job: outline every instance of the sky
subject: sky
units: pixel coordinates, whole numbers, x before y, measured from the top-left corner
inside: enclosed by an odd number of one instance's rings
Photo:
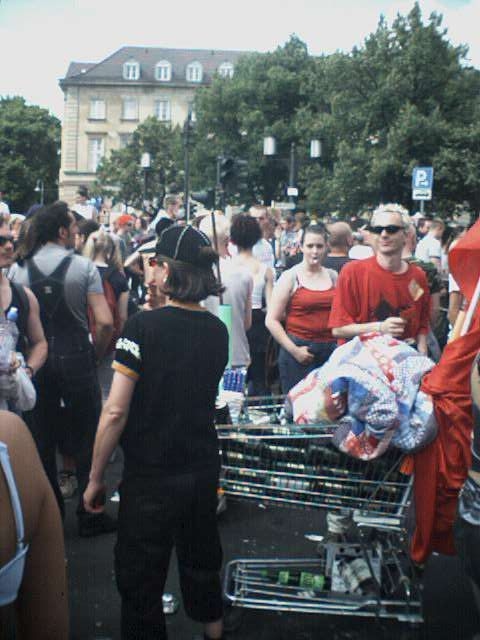
[[[63,95],[57,81],[65,75],[70,61],[97,63],[124,45],[211,49],[270,51],[284,44],[293,33],[306,43],[311,54],[328,54],[338,50],[346,52],[359,45],[375,29],[382,13],[390,25],[398,12],[406,16],[413,6],[413,1],[349,0],[228,0],[172,0],[165,2],[157,0],[6,0],[0,0],[0,40],[2,51],[0,66],[0,96],[21,95],[31,104],[37,104],[48,109],[59,118],[63,118]],[[419,0],[425,22],[433,10],[443,15],[443,26],[448,29],[448,37],[452,43],[469,45],[468,63],[480,69],[480,39],[477,34],[480,21],[480,0]]]

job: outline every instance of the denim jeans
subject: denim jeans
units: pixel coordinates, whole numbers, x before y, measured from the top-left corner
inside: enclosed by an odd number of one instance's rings
[[[288,333],[290,339],[298,346],[310,346],[315,355],[313,362],[307,365],[299,363],[292,355],[280,346],[279,350],[278,363],[280,380],[283,394],[287,394],[290,389],[307,375],[308,373],[324,364],[328,359],[336,347],[336,342],[324,342],[324,343],[308,341]]]

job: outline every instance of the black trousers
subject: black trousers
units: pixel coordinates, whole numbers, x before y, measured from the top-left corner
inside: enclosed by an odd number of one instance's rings
[[[59,489],[57,476],[56,449],[59,442],[63,443],[63,452],[72,455],[76,463],[79,499],[77,513],[83,513],[83,493],[87,485],[96,430],[101,410],[101,395],[98,381],[93,347],[86,337],[73,335],[62,341],[49,339],[49,353],[47,361],[35,376],[35,384],[37,392],[37,402],[35,407],[26,418],[39,452],[45,470],[53,489],[63,517],[64,513],[63,498]]]
[[[176,549],[181,588],[185,610],[190,617],[199,622],[212,622],[222,617],[221,583],[219,574],[222,560],[222,552],[216,517],[218,469],[159,478],[131,476],[125,477],[120,488],[120,505],[118,525],[118,539],[115,549],[115,563],[117,586],[122,599],[121,616],[121,640],[158,640],[167,638],[162,602],[162,596],[167,576],[171,553],[174,545]]]

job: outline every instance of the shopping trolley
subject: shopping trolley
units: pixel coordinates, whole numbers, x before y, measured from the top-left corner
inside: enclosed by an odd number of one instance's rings
[[[268,398],[245,398],[236,424],[217,424],[217,430],[220,441],[222,462],[221,486],[226,495],[235,499],[255,500],[265,504],[323,510],[344,515],[350,524],[346,539],[320,541],[314,558],[236,559],[227,563],[224,582],[224,596],[232,606],[290,612],[304,612],[394,619],[415,624],[422,622],[421,584],[415,568],[409,559],[407,525],[414,478],[401,472],[402,455],[392,449],[371,463],[355,459],[335,449],[331,442],[335,428],[333,424],[299,425],[288,423],[285,417],[282,396]]]

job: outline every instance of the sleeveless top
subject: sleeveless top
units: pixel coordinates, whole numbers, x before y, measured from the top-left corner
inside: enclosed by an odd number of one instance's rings
[[[263,309],[263,297],[265,286],[265,275],[267,268],[266,264],[262,264],[257,273],[253,277],[252,304],[252,309]]]
[[[15,556],[7,564],[0,568],[0,606],[8,605],[16,600],[22,582],[25,563],[25,558],[29,547],[24,542],[24,523],[20,500],[13,473],[8,453],[8,447],[2,442],[0,442],[0,465],[3,471],[9,491],[16,527],[17,539]]]
[[[23,286],[17,283],[11,282],[10,283],[12,297],[10,305],[5,310],[5,314],[7,314],[13,306],[18,309],[18,317],[16,323],[19,333],[16,350],[21,352],[25,357],[27,350],[27,339],[26,334],[30,307],[28,298]]]
[[[328,325],[330,312],[335,291],[335,285],[325,290],[314,290],[303,286],[296,273],[295,278],[296,287],[291,297],[287,308],[286,321],[286,332],[302,339],[315,342],[335,342]],[[329,268],[328,272],[334,285],[337,279]]]

